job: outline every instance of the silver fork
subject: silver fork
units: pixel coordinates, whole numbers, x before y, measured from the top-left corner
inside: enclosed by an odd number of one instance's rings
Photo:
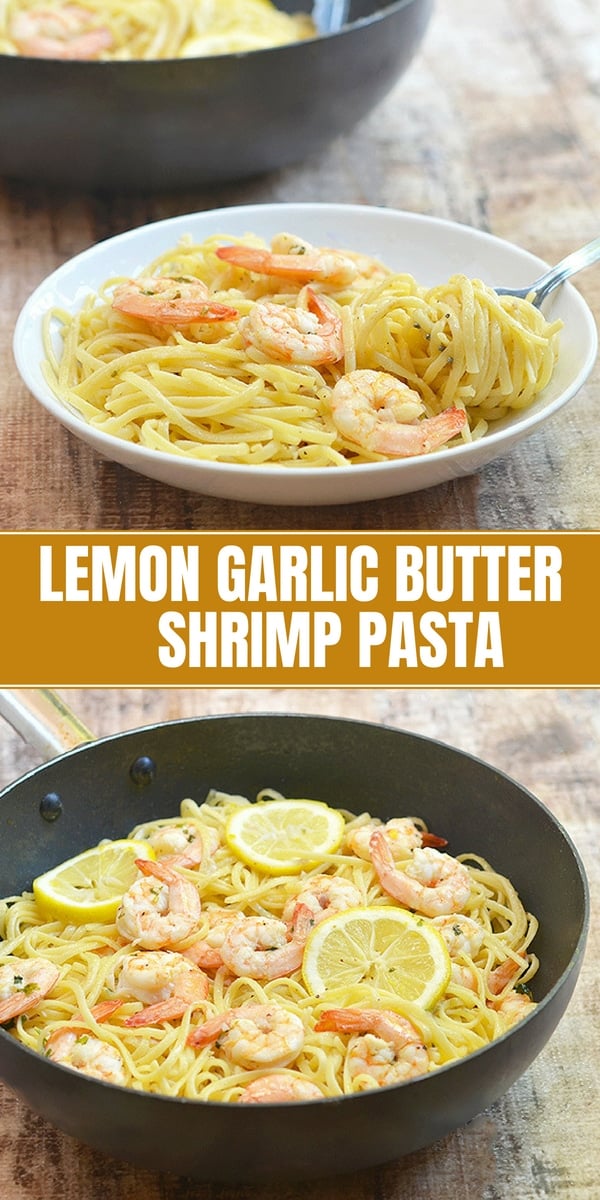
[[[312,13],[313,20],[320,34],[334,33],[340,30],[346,22],[350,5],[348,0],[315,0]]]
[[[600,236],[568,255],[529,286],[518,289],[514,288],[498,287],[494,289],[499,295],[510,295],[521,298],[527,298],[530,294],[534,293],[532,301],[533,305],[540,308],[547,296],[558,286],[575,273],[591,265],[600,259]]]

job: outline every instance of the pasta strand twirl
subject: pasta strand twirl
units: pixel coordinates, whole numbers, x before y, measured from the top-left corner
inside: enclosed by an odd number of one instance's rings
[[[532,403],[551,378],[558,352],[559,321],[551,323],[527,300],[497,294],[480,280],[457,275],[433,289],[423,287],[407,274],[394,274],[375,260],[351,251],[317,251],[296,239],[300,249],[273,255],[252,235],[230,240],[216,235],[197,245],[188,237],[156,259],[136,282],[110,279],[97,294],[91,293],[77,314],[55,309],[44,318],[45,376],[60,402],[102,432],[166,452],[244,465],[266,462],[289,468],[359,465],[463,444],[483,436],[494,422]],[[169,313],[198,293],[198,316],[187,316],[179,326]],[[389,398],[373,392],[373,371],[384,375]],[[424,438],[392,439],[395,424],[410,434],[422,429]],[[424,435],[428,426],[441,428],[435,441]],[[274,245],[292,236],[283,234],[273,240]]]

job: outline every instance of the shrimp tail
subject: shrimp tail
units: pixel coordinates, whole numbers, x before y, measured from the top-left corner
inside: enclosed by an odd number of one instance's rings
[[[436,835],[429,832],[422,832],[422,845],[425,847],[430,847],[440,849],[447,847],[448,843],[448,839]]]
[[[300,903],[296,905],[291,925],[292,940],[303,946],[315,922],[313,913],[308,905]]]
[[[230,1013],[222,1013],[210,1019],[199,1026],[187,1036],[187,1044],[196,1047],[203,1047],[217,1040],[221,1033],[225,1031],[229,1025],[230,1017]]]
[[[190,1005],[179,998],[174,997],[165,1001],[145,1007],[125,1020],[124,1024],[129,1028],[134,1028],[161,1023],[165,1021],[178,1019],[185,1014]]]
[[[54,965],[45,961],[39,975],[39,981],[33,981],[25,986],[22,990],[18,990],[0,1002],[0,1025],[12,1020],[33,1008],[50,992],[58,980],[60,972]]]
[[[215,301],[212,301],[204,307],[200,321],[208,323],[235,320],[239,315],[238,310],[234,308]]]
[[[345,1008],[331,1008],[322,1012],[315,1026],[315,1032],[321,1032],[330,1031],[350,1033],[365,1031],[365,1017],[364,1012],[358,1009]]]
[[[150,876],[158,879],[166,884],[171,884],[180,878],[174,870],[163,862],[162,863],[147,859],[135,859],[135,865],[144,876]]]
[[[191,869],[201,866],[201,861],[196,857],[191,855],[181,854],[174,854],[172,855],[164,856],[161,861],[165,865],[174,869]]]
[[[427,434],[424,444],[425,451],[436,449],[451,439],[461,431],[467,422],[467,413],[462,409],[453,407],[443,411],[435,416],[424,420],[420,422],[421,427],[426,426]]]
[[[122,1000],[117,999],[113,1000],[108,1000],[100,1002],[90,1009],[91,1016],[100,1023],[106,1020],[116,1012],[123,1004]]]
[[[5,1023],[21,1015],[33,1007],[42,997],[42,991],[37,988],[29,994],[21,993],[9,997],[0,1003],[0,1025]]]
[[[204,942],[201,941],[191,945],[184,950],[180,951],[182,956],[200,968],[205,971],[217,971],[223,964],[223,962],[220,950],[209,946]]]
[[[312,260],[307,257],[304,263],[302,255],[294,254],[273,254],[268,250],[240,244],[222,246],[217,248],[216,254],[219,259],[230,264],[256,273],[282,277],[290,277],[299,281],[308,281],[315,278],[318,273],[318,268]]]
[[[518,964],[513,958],[508,958],[502,963],[491,971],[489,976],[488,983],[489,989],[493,996],[498,996],[504,989],[524,967],[528,960],[524,956]]]
[[[320,332],[324,335],[332,335],[338,332],[339,324],[339,319],[334,312],[330,305],[323,301],[319,295],[311,288],[307,286],[306,289],[307,305],[308,309],[316,315],[322,323]]]

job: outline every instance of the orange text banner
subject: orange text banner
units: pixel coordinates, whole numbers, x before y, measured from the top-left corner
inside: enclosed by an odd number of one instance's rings
[[[116,534],[94,533],[0,533],[3,627],[1,686],[490,686],[597,686],[600,682],[600,658],[596,594],[600,533],[415,534],[411,533],[197,533]]]

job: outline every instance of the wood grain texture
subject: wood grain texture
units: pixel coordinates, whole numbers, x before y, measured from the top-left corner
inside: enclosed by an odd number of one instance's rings
[[[0,183],[0,327],[0,360],[3,374],[0,445],[3,528],[357,529],[600,528],[600,480],[596,434],[600,392],[599,367],[583,391],[536,435],[475,475],[410,496],[343,507],[294,509],[239,504],[178,491],[104,461],[60,427],[37,405],[18,379],[10,348],[15,316],[34,286],[66,259],[100,239],[152,220],[216,206],[272,201],[334,201],[398,207],[471,224],[511,240],[551,261],[595,236],[600,228],[600,22],[596,0],[530,0],[523,6],[504,0],[453,0],[449,5],[439,1],[421,53],[386,100],[348,136],[337,141],[326,154],[275,174],[204,191],[179,194],[112,196],[61,193],[12,182]],[[595,312],[600,312],[600,272],[598,268],[580,276],[577,284]]]
[[[64,1200],[260,1200],[433,1200],[454,1196],[470,1200],[594,1200],[598,1196],[597,1132],[600,1115],[600,1026],[598,1020],[600,930],[595,922],[582,972],[571,1004],[549,1044],[528,1071],[497,1104],[438,1144],[383,1168],[309,1184],[256,1188],[197,1184],[185,1179],[155,1175],[108,1159],[65,1136],[39,1120],[6,1090],[0,1087],[0,1195],[3,1200],[45,1200],[57,1194]],[[600,817],[598,755],[600,708],[596,691],[513,690],[436,691],[314,690],[73,690],[64,696],[98,736],[163,719],[245,711],[308,712],[373,720],[438,738],[484,759],[516,778],[538,796],[567,828],[584,858],[596,904],[600,890]],[[2,786],[36,764],[34,754],[4,724],[0,729],[0,782]]]

